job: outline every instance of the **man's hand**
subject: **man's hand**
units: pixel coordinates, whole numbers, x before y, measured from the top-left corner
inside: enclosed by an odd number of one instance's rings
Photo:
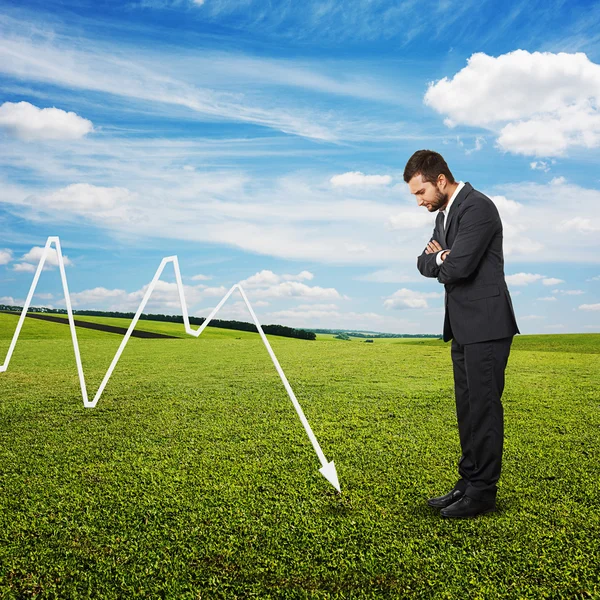
[[[449,249],[448,251],[444,251],[441,255],[441,260],[442,262],[445,261],[445,260],[450,253]]]
[[[430,254],[438,252],[444,249],[441,246],[436,240],[432,240],[432,241],[428,243],[426,248],[425,251],[426,254]]]

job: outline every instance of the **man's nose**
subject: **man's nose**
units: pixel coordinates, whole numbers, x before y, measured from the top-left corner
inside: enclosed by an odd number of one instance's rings
[[[424,201],[423,202],[423,198],[417,198],[417,202],[418,206],[422,206]]]

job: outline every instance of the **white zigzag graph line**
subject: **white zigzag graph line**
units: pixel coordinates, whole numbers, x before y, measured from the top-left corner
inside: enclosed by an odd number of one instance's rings
[[[237,283],[230,289],[208,317],[196,331],[191,329],[177,255],[163,258],[125,335],[92,401],[89,401],[81,359],[64,264],[59,237],[50,235],[47,241],[7,354],[4,364],[0,366],[0,372],[5,372],[8,368],[13,352],[51,245],[55,245],[62,282],[77,367],[83,399],[84,407],[92,408],[96,406],[129,339],[167,263],[173,264],[186,333],[198,338],[233,292],[238,289],[250,313],[258,331],[314,449],[322,465],[319,471],[340,492],[340,487],[334,461],[328,462],[278,361],[267,339],[242,287]]]

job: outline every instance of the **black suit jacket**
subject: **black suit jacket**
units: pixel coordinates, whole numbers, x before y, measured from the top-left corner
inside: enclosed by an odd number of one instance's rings
[[[448,214],[444,231],[443,215],[439,212],[431,240],[436,239],[443,248],[451,251],[440,267],[436,263],[436,254],[426,254],[424,250],[417,260],[417,266],[422,275],[436,278],[445,285],[445,312],[443,340],[455,339],[458,344],[467,344],[509,337],[519,333],[509,292],[505,280],[502,244],[503,240],[502,222],[495,204],[487,197],[476,190],[467,182],[454,201]]]

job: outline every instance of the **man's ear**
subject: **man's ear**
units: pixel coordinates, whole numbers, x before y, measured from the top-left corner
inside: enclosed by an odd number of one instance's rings
[[[437,186],[440,191],[443,191],[447,185],[447,180],[444,174],[439,174],[437,180]]]

